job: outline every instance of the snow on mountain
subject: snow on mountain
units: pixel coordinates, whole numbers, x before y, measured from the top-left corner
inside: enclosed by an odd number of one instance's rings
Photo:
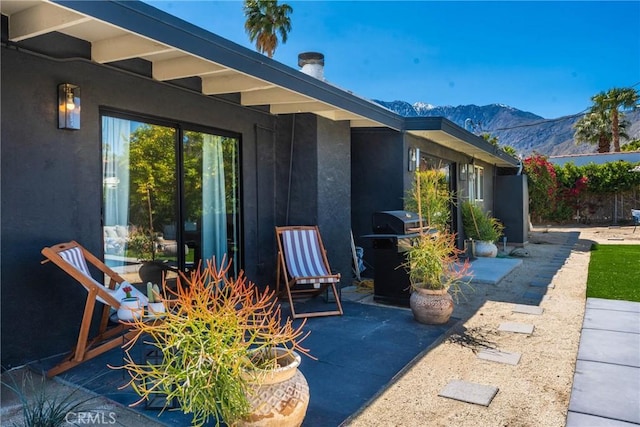
[[[573,125],[581,117],[577,115],[552,119],[545,119],[541,116],[502,104],[493,104],[482,106],[473,105],[445,106],[436,106],[423,102],[417,102],[412,105],[407,102],[398,100],[390,102],[375,100],[373,101],[405,117],[444,117],[462,127],[478,135],[485,133],[498,137],[500,145],[509,145],[515,148],[519,154],[526,156],[534,152],[546,155],[557,155],[591,153],[596,152],[596,147],[588,144],[575,144],[573,137],[574,132]],[[627,132],[632,139],[640,137],[640,110],[625,113],[625,117],[629,122]]]

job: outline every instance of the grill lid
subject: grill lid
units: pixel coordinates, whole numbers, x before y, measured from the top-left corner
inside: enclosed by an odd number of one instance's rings
[[[382,211],[374,213],[372,219],[373,232],[376,234],[391,234],[404,235],[416,233],[420,231],[420,217],[417,213],[401,210],[396,210],[394,211]]]

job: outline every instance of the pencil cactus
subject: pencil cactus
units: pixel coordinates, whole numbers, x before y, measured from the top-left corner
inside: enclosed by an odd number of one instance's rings
[[[154,303],[161,302],[159,286],[156,284],[152,284],[151,282],[147,282],[147,296],[150,303]]]

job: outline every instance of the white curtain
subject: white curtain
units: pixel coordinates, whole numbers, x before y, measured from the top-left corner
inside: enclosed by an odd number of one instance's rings
[[[218,267],[227,251],[227,231],[224,164],[223,159],[223,137],[205,134],[203,140],[202,211],[202,260],[209,260],[214,256]]]
[[[121,225],[125,226],[128,224],[129,202],[129,149],[131,121],[103,116],[102,122],[103,134],[103,150],[104,154],[103,165],[103,179],[105,202],[104,225]]]
[[[104,222],[104,250],[105,254],[123,255],[126,248],[128,231],[127,227],[129,220],[129,146],[131,131],[131,121],[103,116],[102,121],[103,178],[103,190],[104,204],[103,208]]]

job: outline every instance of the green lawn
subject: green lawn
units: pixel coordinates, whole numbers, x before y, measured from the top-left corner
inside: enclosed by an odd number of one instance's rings
[[[640,245],[601,245],[595,244],[592,248],[587,281],[587,297],[621,300],[640,302]]]

